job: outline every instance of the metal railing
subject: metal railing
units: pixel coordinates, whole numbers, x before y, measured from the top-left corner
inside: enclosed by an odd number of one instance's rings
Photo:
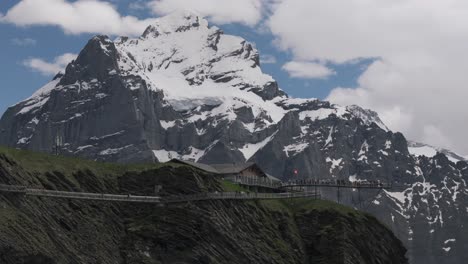
[[[261,187],[275,189],[279,188],[283,185],[282,184],[281,182],[274,181],[267,178],[253,177],[249,177],[235,176],[237,177],[233,177],[225,178],[228,180],[237,184],[249,186]]]
[[[172,203],[192,201],[211,200],[254,200],[259,199],[263,200],[276,199],[307,198],[308,197],[320,198],[320,194],[316,192],[311,192],[289,193],[290,192],[282,193],[260,193],[232,192],[222,192],[216,193],[200,193],[191,195],[169,196],[163,198],[163,202],[168,203]]]
[[[96,193],[72,192],[58,191],[38,189],[27,189],[26,195],[35,196],[49,197],[66,198],[75,199],[90,200],[113,201],[128,202],[151,203],[160,203],[161,198],[157,196],[149,196],[125,195],[112,194]]]
[[[287,192],[281,193],[256,193],[234,192],[226,192],[200,193],[188,195],[179,195],[162,197],[156,196],[146,196],[110,194],[98,193],[75,192],[51,190],[28,188],[24,186],[10,185],[0,185],[0,192],[19,193],[28,196],[50,197],[59,198],[105,201],[127,202],[150,203],[156,203],[160,204],[165,203],[173,203],[193,201],[212,200],[251,200],[260,199],[264,200],[273,199],[303,198],[308,197],[320,198],[319,194],[315,192],[307,192],[291,193]]]
[[[137,196],[128,194],[126,195],[111,194],[97,193],[75,192],[63,191],[51,190],[28,188],[26,186],[10,185],[6,185],[0,184],[0,192],[18,193],[30,196],[52,197],[88,200],[113,201],[127,202],[152,203],[160,203],[161,198],[156,196]]]
[[[352,181],[354,182],[343,180],[319,180],[310,179],[306,180],[299,180],[284,182],[281,185],[282,188],[301,186],[308,186],[327,187],[342,188],[365,189],[389,189],[392,187],[390,184],[377,181]]]
[[[0,184],[0,191],[5,192],[20,193],[20,192],[24,193],[26,190],[27,189],[26,186],[14,185],[10,185]]]
[[[257,187],[262,187],[274,189],[282,189],[290,187],[310,186],[323,187],[347,188],[364,189],[391,189],[392,185],[378,181],[356,181],[354,182],[342,180],[316,180],[312,179],[304,180],[298,180],[283,182],[276,182],[269,179],[246,177],[236,176],[238,177],[225,178],[234,183],[241,185]]]

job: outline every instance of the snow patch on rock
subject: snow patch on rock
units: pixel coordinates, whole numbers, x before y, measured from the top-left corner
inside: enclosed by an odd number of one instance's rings
[[[52,81],[48,83],[42,87],[37,91],[29,98],[24,101],[25,103],[23,107],[20,111],[18,111],[17,115],[20,115],[28,113],[32,111],[34,112],[38,110],[44,105],[48,102],[51,91],[55,89],[60,80],[58,77],[57,79]]]
[[[283,150],[285,153],[287,157],[292,157],[300,153],[306,149],[309,145],[308,141],[303,143],[297,143],[288,145],[283,148]]]
[[[245,160],[249,160],[253,155],[269,143],[274,137],[278,131],[275,132],[275,133],[261,141],[256,143],[252,143],[246,144],[241,148],[239,148],[239,151],[241,151],[245,159]]]

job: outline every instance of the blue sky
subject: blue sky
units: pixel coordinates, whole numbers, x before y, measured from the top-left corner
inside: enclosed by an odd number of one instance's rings
[[[78,53],[92,35],[93,34],[71,35],[64,34],[62,30],[57,27],[50,26],[44,27],[40,26],[24,27],[20,27],[10,24],[0,23],[0,30],[2,37],[0,43],[0,59],[1,57],[0,70],[1,89],[0,112],[2,113],[10,106],[28,97],[35,91],[48,82],[54,76],[45,76],[23,65],[23,61],[29,58],[36,57],[49,61],[55,57],[68,52]],[[0,4],[0,13],[4,13],[18,1],[3,0]],[[32,39],[37,43],[22,46],[14,43],[15,39],[23,40],[27,38]]]
[[[0,75],[2,96],[0,102],[0,112],[2,113],[10,106],[28,97],[36,90],[49,81],[53,76],[46,76],[24,65],[25,60],[33,58],[39,58],[46,61],[52,61],[56,57],[65,53],[79,53],[86,43],[94,34],[85,33],[77,34],[66,34],[58,26],[17,26],[12,24],[0,23],[0,30],[2,37],[0,44],[0,57],[2,61],[0,65]],[[330,90],[338,86],[347,87],[356,87],[356,80],[370,62],[366,60],[354,64],[334,65],[326,65],[337,73],[325,79],[315,79],[291,78],[287,72],[282,70],[282,66],[293,58],[293,53],[286,51],[282,51],[274,45],[274,37],[269,33],[260,33],[251,27],[236,23],[231,24],[217,25],[226,33],[240,36],[255,44],[262,56],[272,56],[276,59],[275,63],[262,63],[262,69],[277,80],[281,88],[294,97],[309,97],[324,98],[329,94]],[[119,1],[114,3],[121,14],[127,14],[143,18],[156,16],[147,11],[129,9],[127,1]],[[3,0],[0,6],[0,13],[6,14],[8,10],[19,1]],[[32,42],[20,45],[16,42],[28,39]]]
[[[441,1],[437,0],[372,1],[348,0],[132,0],[1,0],[0,5],[0,75],[2,94],[0,101],[0,112],[19,101],[26,98],[52,78],[25,66],[25,60],[37,69],[59,70],[55,63],[43,66],[43,62],[63,61],[70,57],[67,53],[77,54],[92,36],[99,33],[126,35],[140,33],[156,17],[177,10],[196,11],[229,34],[238,35],[254,43],[264,58],[275,58],[275,63],[264,63],[261,68],[277,80],[281,88],[293,97],[320,98],[342,105],[356,104],[376,111],[391,130],[403,132],[407,138],[451,149],[466,155],[468,151],[466,136],[468,122],[459,122],[468,119],[468,112],[466,108],[468,55],[465,48],[468,41],[468,5],[466,0]]]

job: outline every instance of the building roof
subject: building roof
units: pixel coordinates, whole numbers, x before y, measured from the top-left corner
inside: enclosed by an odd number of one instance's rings
[[[178,159],[173,159],[168,162],[170,162],[179,163],[189,165],[197,168],[204,171],[217,174],[220,174],[218,170],[217,170],[211,166],[206,164],[193,162],[189,161],[182,160]]]
[[[273,181],[277,182],[281,182],[281,180],[267,173],[265,173],[267,177],[268,178]]]
[[[247,163],[235,163],[217,164],[213,164],[209,165],[211,166],[217,170],[220,174],[226,174],[239,173],[255,165],[255,163],[251,162]]]
[[[215,164],[206,164],[177,159],[173,159],[169,162],[179,163],[195,167],[201,170],[208,172],[222,175],[229,174],[234,174],[239,173],[247,169],[252,168],[258,171],[262,175],[271,179],[280,181],[272,176],[267,174],[253,162],[243,163],[237,163]]]

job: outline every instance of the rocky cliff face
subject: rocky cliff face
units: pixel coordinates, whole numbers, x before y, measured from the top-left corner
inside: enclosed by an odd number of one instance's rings
[[[394,190],[378,193],[350,191],[341,193],[341,202],[371,211],[383,221],[387,222],[410,249],[409,256],[413,263],[437,263],[438,259],[458,260],[464,257],[468,243],[465,238],[454,238],[459,232],[451,227],[467,221],[466,162],[458,155],[447,155],[451,159],[440,162],[444,155],[419,157],[421,147],[408,143],[403,135],[388,130],[376,113],[356,106],[342,107],[318,100],[289,98],[279,87],[272,77],[261,72],[257,52],[250,43],[238,37],[226,35],[218,28],[209,26],[206,20],[192,14],[177,13],[163,18],[146,29],[141,37],[134,39],[123,37],[113,41],[104,36],[93,37],[75,60],[67,66],[65,73],[58,75],[30,98],[8,109],[0,121],[0,144],[19,148],[51,152],[55,145],[55,138],[61,138],[60,152],[65,155],[80,156],[96,160],[121,162],[164,161],[175,158],[211,163],[254,161],[270,174],[286,180],[292,177],[294,169],[298,169],[300,178],[363,180],[379,180],[392,183]],[[336,199],[336,191],[321,190],[328,199]],[[423,228],[416,233],[415,226]],[[432,253],[421,255],[424,250]]]
[[[372,216],[330,202],[307,200],[297,200],[293,202],[265,201],[210,201],[186,203],[161,207],[149,205],[28,197],[19,195],[0,193],[0,262],[7,264],[15,263],[42,264],[67,263],[244,263],[248,262],[257,263],[392,263],[396,264],[407,263],[404,255],[406,250],[398,239]],[[189,167],[173,166],[124,167],[89,162],[73,159],[56,158],[22,152],[0,149],[0,184],[21,184],[60,190],[114,193],[147,194],[152,192],[155,183],[163,187],[161,195],[188,193],[223,190],[220,180]]]

